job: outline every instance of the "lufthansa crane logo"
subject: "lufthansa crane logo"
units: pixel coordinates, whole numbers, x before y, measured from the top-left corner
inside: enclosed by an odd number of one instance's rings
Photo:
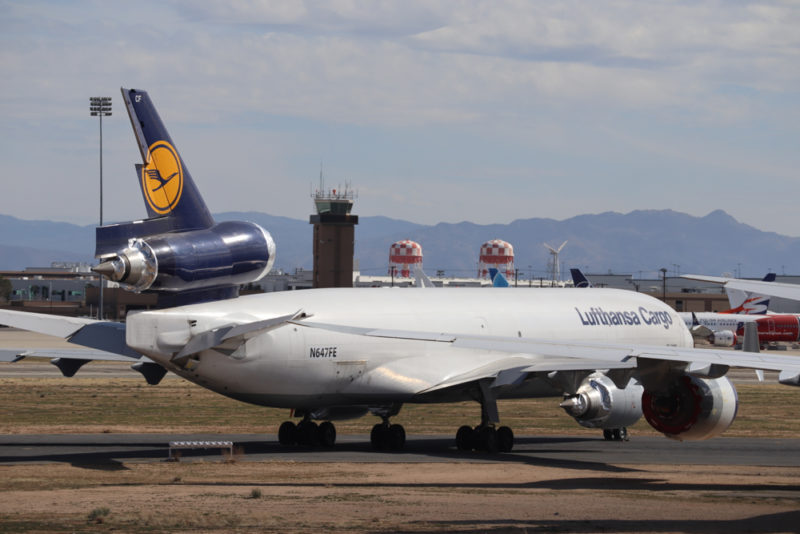
[[[158,214],[166,214],[172,211],[178,204],[181,196],[183,185],[183,172],[180,160],[176,151],[170,143],[162,140],[154,143],[150,146],[147,163],[142,169],[142,188],[149,206]]]

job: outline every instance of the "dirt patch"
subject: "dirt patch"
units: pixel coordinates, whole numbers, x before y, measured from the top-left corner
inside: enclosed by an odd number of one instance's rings
[[[597,477],[575,470],[513,465],[470,463],[445,464],[193,463],[126,464],[116,471],[91,470],[63,465],[1,467],[0,531],[50,532],[55,531],[112,530],[126,532],[320,532],[445,532],[594,532],[598,531],[645,532],[795,531],[800,507],[799,469],[739,467],[734,474],[714,467],[629,466],[622,472]]]

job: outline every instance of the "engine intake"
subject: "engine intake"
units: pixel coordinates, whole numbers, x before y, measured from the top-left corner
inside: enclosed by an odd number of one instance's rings
[[[702,440],[714,437],[722,433],[732,424],[738,409],[738,398],[735,388],[727,377],[708,379],[682,374],[666,389],[655,391],[645,389],[642,399],[642,410],[645,418],[652,427],[674,440]]]
[[[211,228],[177,233],[170,233],[131,239],[126,248],[93,269],[99,273],[133,291],[140,292],[148,289],[175,292],[224,285],[238,285],[257,281],[269,271],[274,263],[275,245],[269,233],[255,223],[230,221],[219,223]]]

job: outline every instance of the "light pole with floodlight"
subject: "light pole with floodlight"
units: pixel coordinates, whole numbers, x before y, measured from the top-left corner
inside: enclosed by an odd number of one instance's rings
[[[99,116],[100,148],[100,157],[99,161],[100,167],[100,198],[99,221],[99,225],[103,226],[103,161],[102,138],[102,120],[103,116],[111,116],[111,112],[112,106],[111,97],[90,97],[90,116]],[[99,296],[98,319],[103,320],[103,277],[99,275],[100,283]]]

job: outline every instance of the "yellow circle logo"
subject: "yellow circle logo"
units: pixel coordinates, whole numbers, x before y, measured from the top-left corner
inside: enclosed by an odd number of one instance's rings
[[[171,212],[177,205],[181,196],[183,185],[183,173],[180,160],[177,153],[170,143],[162,140],[154,143],[149,147],[148,160],[142,171],[142,188],[149,205],[156,213],[163,214]]]

